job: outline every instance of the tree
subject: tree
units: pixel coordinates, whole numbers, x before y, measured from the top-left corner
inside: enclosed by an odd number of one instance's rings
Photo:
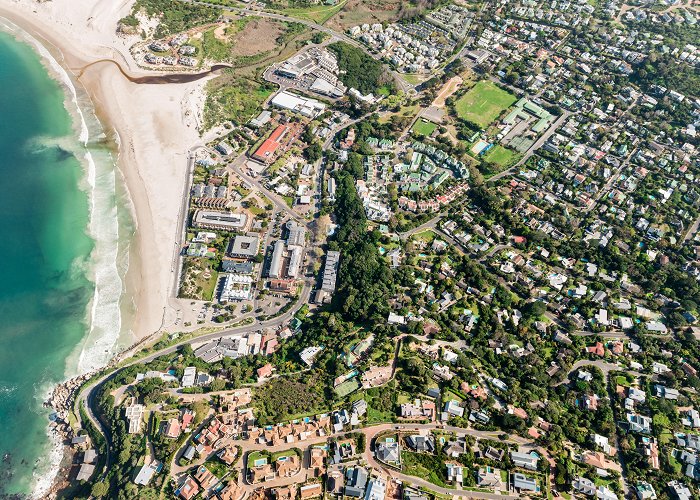
[[[97,497],[99,498],[107,496],[109,492],[109,485],[102,481],[96,483],[92,486],[91,493],[92,497]]]

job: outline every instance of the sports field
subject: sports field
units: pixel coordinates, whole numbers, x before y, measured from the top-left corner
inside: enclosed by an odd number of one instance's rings
[[[412,129],[413,133],[418,135],[425,136],[430,136],[434,132],[437,127],[437,125],[424,119],[420,118],[415,123]]]
[[[483,156],[484,160],[494,163],[502,167],[509,166],[516,158],[516,153],[509,149],[503,147],[499,145],[495,145]]]
[[[488,81],[480,81],[455,103],[455,107],[458,117],[474,123],[483,128],[487,127],[495,120],[499,117],[502,112],[516,102],[516,97],[512,94],[500,88],[492,82]]]
[[[344,382],[339,385],[339,386],[334,389],[338,397],[342,398],[360,388],[360,383],[354,378]]]

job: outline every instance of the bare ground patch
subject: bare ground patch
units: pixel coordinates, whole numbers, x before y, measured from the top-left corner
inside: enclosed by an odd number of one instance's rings
[[[278,46],[277,40],[284,31],[284,27],[277,22],[265,19],[256,19],[248,22],[244,28],[233,37],[232,41],[233,45],[232,52],[232,57],[247,57],[275,50]]]

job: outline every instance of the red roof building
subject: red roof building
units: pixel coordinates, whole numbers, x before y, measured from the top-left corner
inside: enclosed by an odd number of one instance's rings
[[[272,365],[269,363],[262,367],[257,369],[257,374],[258,378],[265,378],[269,377],[272,373],[273,369]]]
[[[255,159],[262,162],[269,163],[273,161],[276,152],[280,147],[289,131],[289,127],[285,125],[279,125],[255,152],[252,156]]]

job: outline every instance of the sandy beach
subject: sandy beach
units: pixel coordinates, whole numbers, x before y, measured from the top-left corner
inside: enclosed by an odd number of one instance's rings
[[[130,197],[136,230],[130,249],[128,274],[125,279],[128,298],[133,301],[134,318],[122,324],[129,331],[122,339],[123,345],[152,334],[173,321],[175,310],[170,301],[174,279],[173,258],[179,241],[178,226],[181,203],[185,187],[188,151],[200,143],[196,126],[202,103],[204,80],[183,84],[134,84],[121,73],[120,67],[132,77],[153,75],[136,67],[127,50],[138,38],[126,38],[116,34],[117,21],[129,13],[133,0],[53,0],[46,2],[27,0],[0,0],[0,16],[8,19],[41,41],[61,64],[88,91],[105,131],[119,143],[118,167]]]

